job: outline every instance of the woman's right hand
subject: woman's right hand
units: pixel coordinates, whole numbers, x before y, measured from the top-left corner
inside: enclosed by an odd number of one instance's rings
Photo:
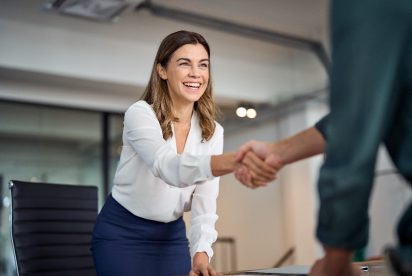
[[[278,172],[283,166],[279,156],[276,156],[271,149],[271,144],[257,141],[250,141],[240,148],[236,155],[236,159],[241,165],[235,170],[235,176],[241,183],[250,188],[254,189],[261,186],[266,186],[270,182],[275,180]]]

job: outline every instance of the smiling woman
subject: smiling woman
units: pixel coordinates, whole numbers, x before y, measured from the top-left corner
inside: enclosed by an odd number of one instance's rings
[[[208,262],[213,255],[212,244],[216,241],[217,233],[215,229],[216,216],[216,200],[219,189],[219,176],[232,172],[241,164],[235,163],[235,153],[223,153],[223,129],[215,120],[216,107],[213,97],[210,73],[210,51],[208,43],[201,35],[193,32],[180,31],[168,35],[160,45],[153,66],[150,80],[141,100],[131,105],[124,116],[123,146],[111,193],[98,217],[93,234],[92,249],[98,275],[201,275],[217,275]],[[257,182],[268,182],[274,178],[276,171],[260,160],[260,166],[248,169],[254,170]],[[182,217],[183,212],[191,210],[191,225],[188,242]],[[242,162],[247,166],[252,158],[258,158],[250,153]]]

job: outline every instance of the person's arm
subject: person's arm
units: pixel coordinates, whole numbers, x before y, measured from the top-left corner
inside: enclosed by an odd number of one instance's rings
[[[281,141],[277,143],[272,143],[272,154],[278,157],[281,163],[285,165],[319,154],[324,152],[326,143],[323,137],[319,131],[315,127],[311,127],[293,136]]]
[[[160,178],[170,185],[178,187],[186,187],[192,185],[201,184],[208,180],[212,180],[215,177],[235,171],[236,163],[234,159],[234,153],[228,153],[216,156],[206,155],[193,155],[188,153],[178,154],[170,147],[164,139],[160,125],[152,109],[146,102],[140,101],[131,106],[126,112],[124,120],[124,138],[125,146],[131,146],[145,163],[155,176]],[[257,174],[261,174],[258,170]]]
[[[217,176],[222,176],[226,174],[228,174],[234,171],[239,165],[235,158],[236,156],[236,152],[227,152],[225,153],[211,156],[211,167],[212,175]]]
[[[271,158],[275,157],[282,165],[286,165],[324,152],[326,143],[321,133],[315,127],[311,127],[286,139],[277,142],[267,143],[253,140],[246,143],[240,148],[236,157],[236,161],[240,161],[248,151],[252,151],[261,158],[270,161],[269,157],[272,156]]]
[[[214,269],[210,266],[209,262],[213,255],[212,245],[216,240],[217,236],[217,232],[215,228],[215,224],[218,217],[216,213],[216,203],[219,190],[219,177],[217,177],[212,180],[208,181],[201,185],[196,186],[192,197],[191,210],[191,225],[189,229],[190,252],[193,259],[191,275],[209,275],[215,275]],[[223,149],[223,129],[218,125],[216,128],[216,132],[212,139],[211,154],[218,155],[222,153]]]
[[[245,156],[250,152],[254,153],[277,171],[279,171],[283,166],[324,152],[326,143],[321,133],[316,127],[312,127],[279,142],[268,143],[252,140],[245,144],[240,148],[236,157],[236,161],[244,160]],[[254,181],[250,171],[246,167],[242,167],[236,170],[235,175],[239,182],[250,188],[255,188],[260,186],[264,186],[268,183],[265,183]]]
[[[277,169],[272,166],[264,160],[251,151],[249,151],[243,156],[242,160],[236,161],[236,152],[224,153],[220,155],[213,155],[211,158],[211,168],[213,176],[221,176],[232,172],[236,169],[243,167],[250,173],[252,179],[257,183],[261,185],[267,185],[267,183],[275,179],[277,171]]]

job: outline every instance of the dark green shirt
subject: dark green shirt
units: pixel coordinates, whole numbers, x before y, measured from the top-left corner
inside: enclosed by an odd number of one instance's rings
[[[379,145],[384,142],[397,170],[412,184],[412,1],[396,0],[333,0],[331,8],[332,56],[333,61],[330,88],[330,114],[315,125],[327,140],[325,164],[321,167],[318,184],[320,203],[317,236],[322,243],[329,246],[350,249],[362,248],[367,243],[369,222],[368,211],[370,195],[373,183],[375,166]],[[412,219],[409,224],[401,227],[408,227],[412,238]]]

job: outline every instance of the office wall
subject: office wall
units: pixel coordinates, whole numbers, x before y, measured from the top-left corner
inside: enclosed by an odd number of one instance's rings
[[[316,207],[317,203],[316,192],[316,179],[322,156],[319,156],[300,161],[285,167],[281,172],[280,176],[283,198],[283,205],[285,217],[284,225],[285,229],[285,238],[289,248],[294,248],[295,250],[293,261],[294,264],[310,265],[319,256],[318,249],[318,245],[315,238],[314,231],[316,220]],[[297,133],[311,126],[326,113],[327,109],[324,103],[310,102],[303,105],[301,109],[290,114],[281,121],[279,125],[283,138]]]
[[[221,177],[220,193],[218,201],[218,211],[219,219],[217,223],[217,229],[220,236],[234,237],[236,241],[238,266],[238,269],[246,269],[273,266],[274,264],[286,250],[286,245],[283,239],[284,235],[283,221],[284,217],[280,187],[278,180],[263,189],[252,190],[245,187],[236,181],[233,175]],[[276,126],[272,123],[267,124],[245,129],[240,129],[231,133],[225,133],[225,151],[230,151],[235,150],[246,141],[250,139],[276,139],[279,135]]]
[[[266,187],[254,190],[249,189],[243,186],[231,175],[222,177],[218,208],[219,219],[217,225],[220,237],[230,236],[236,238],[238,269],[249,269],[267,267],[272,267],[289,249],[294,248],[294,254],[287,264],[309,264],[319,256],[318,249],[313,232],[315,221],[315,198],[314,181],[316,177],[316,168],[321,159],[318,157],[293,164],[283,169],[278,179]],[[257,139],[267,141],[279,140],[293,134],[307,127],[326,112],[325,104],[309,103],[290,111],[289,115],[279,118],[274,118],[263,123],[259,123],[244,129],[237,129],[225,134],[225,151],[235,150],[242,144],[251,139]]]

